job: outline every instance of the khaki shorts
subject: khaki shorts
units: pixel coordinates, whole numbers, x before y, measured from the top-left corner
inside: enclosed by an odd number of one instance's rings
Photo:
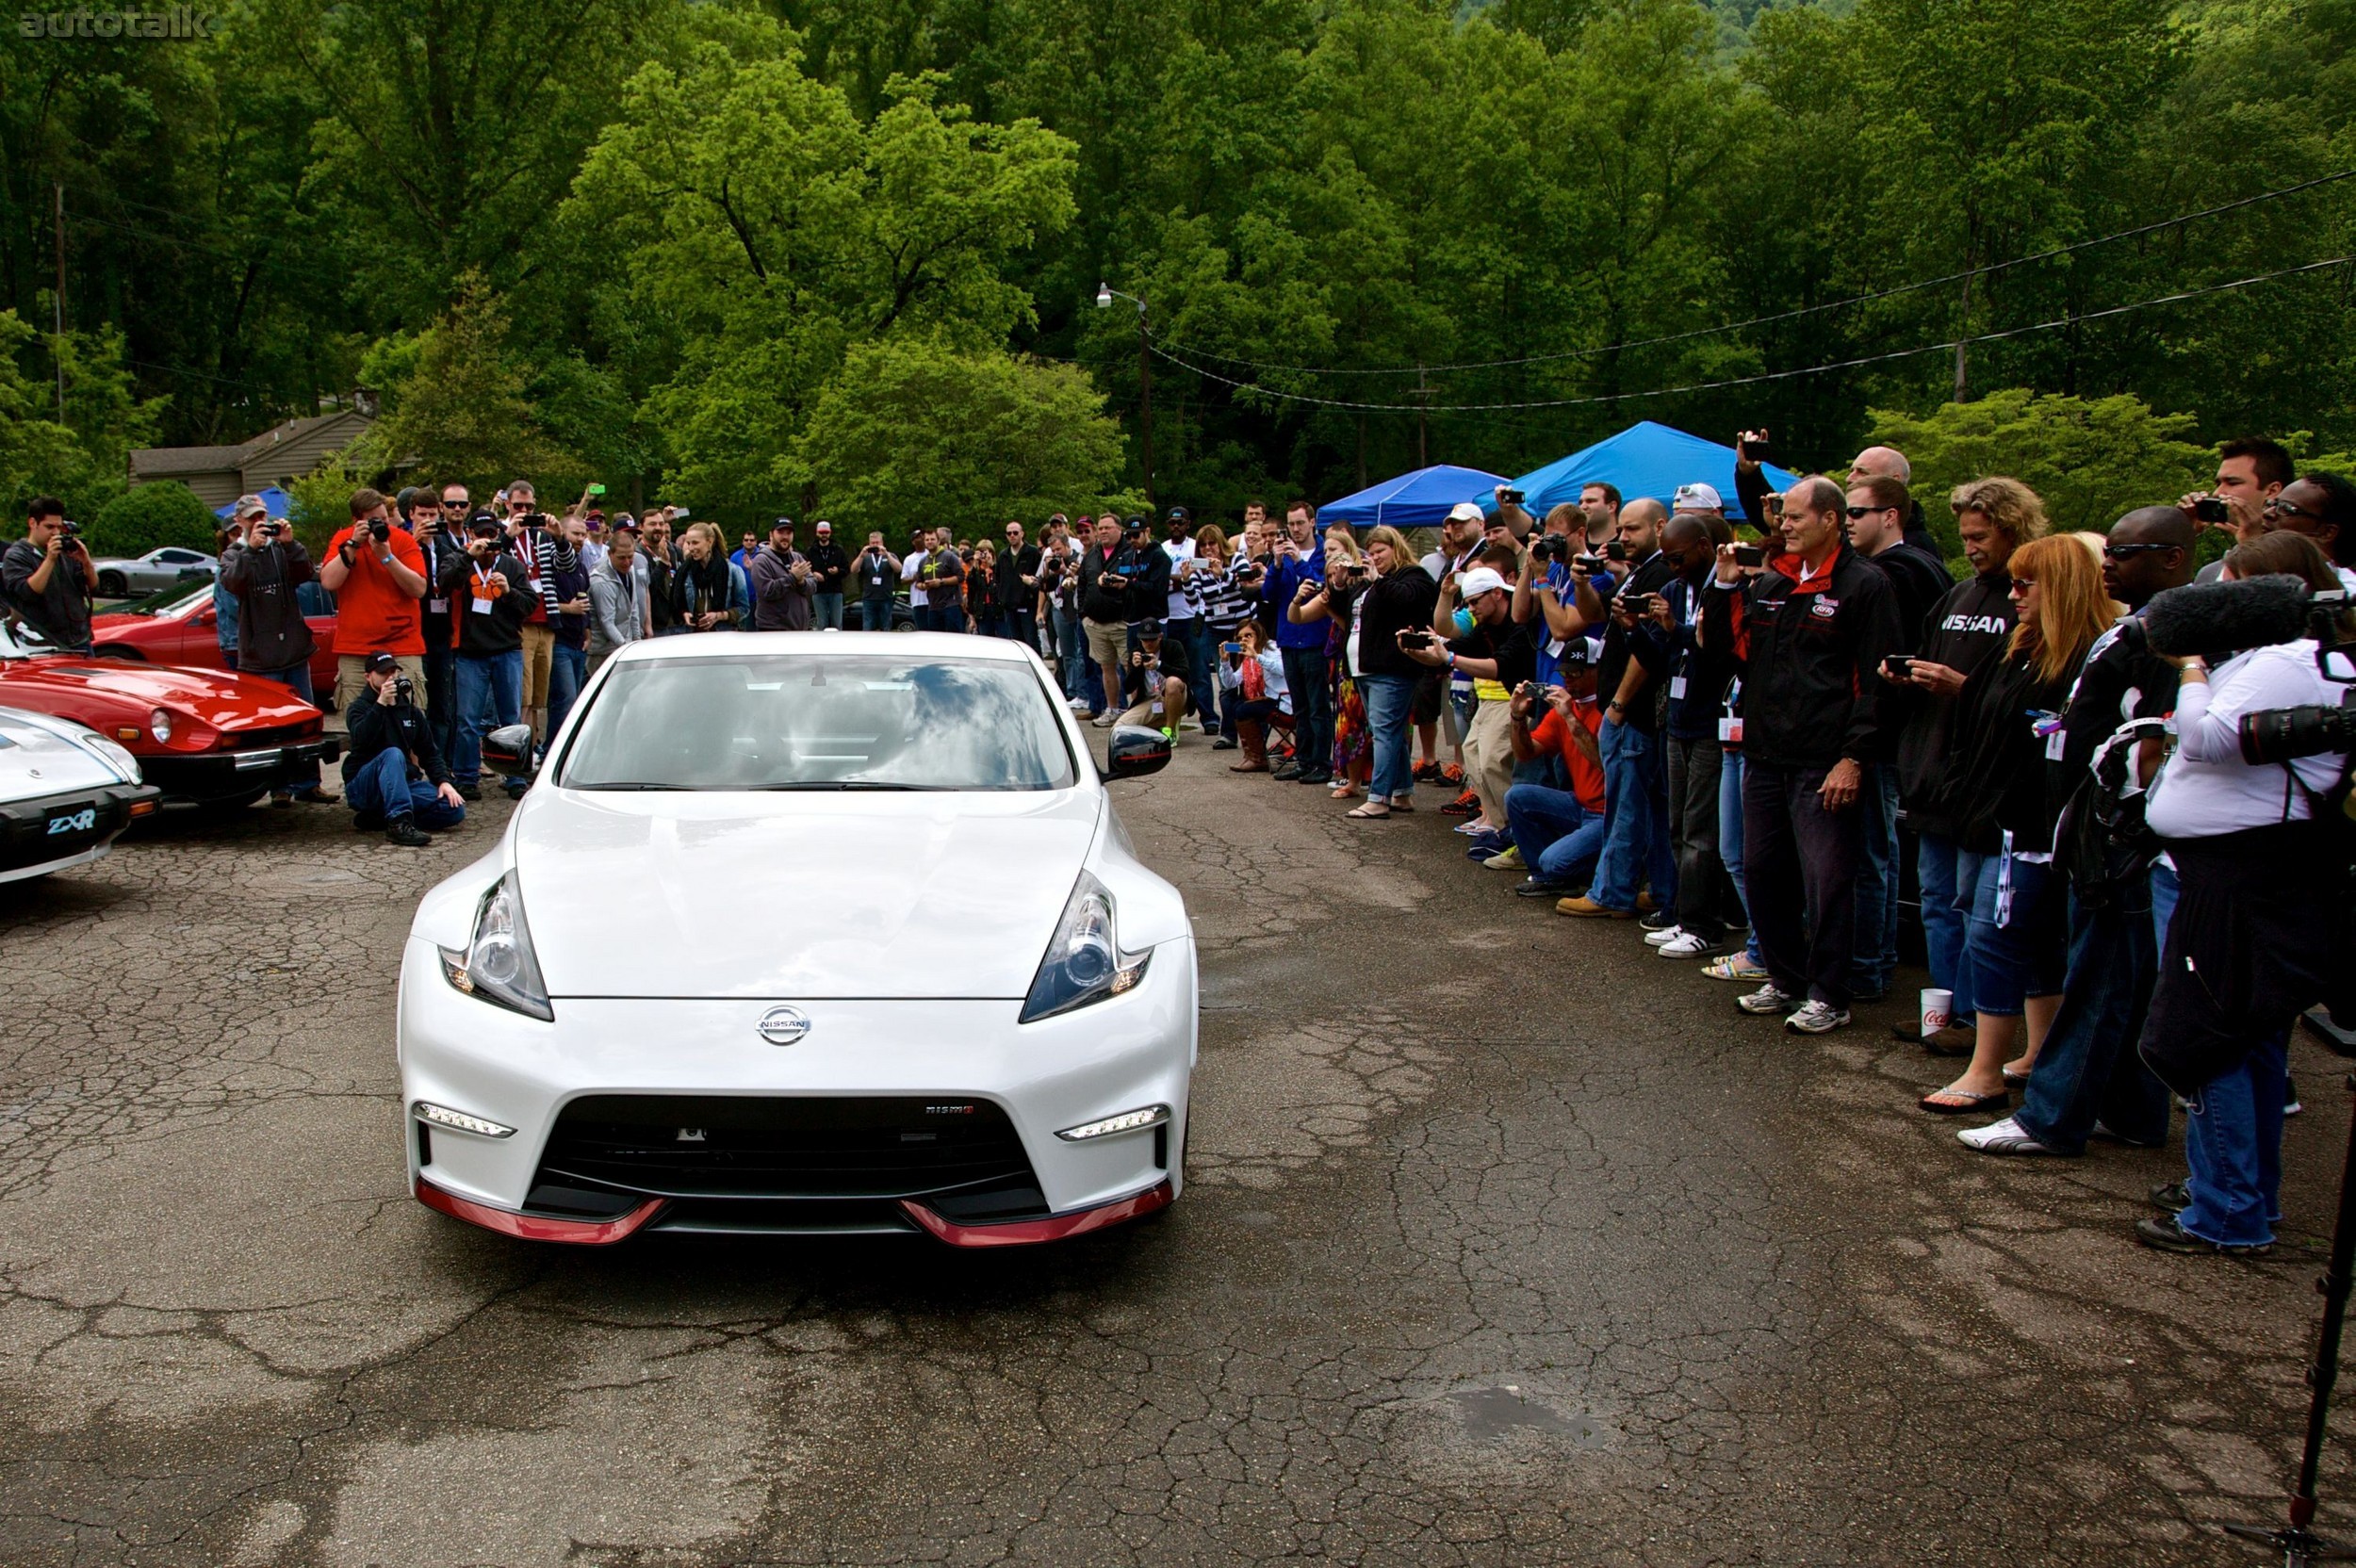
[[[548,625],[526,625],[520,628],[523,661],[522,686],[522,705],[528,709],[544,709],[547,704],[552,663],[553,631]]]
[[[352,703],[367,693],[366,667],[367,655],[338,655],[335,699],[338,712],[348,711]],[[395,660],[399,669],[409,676],[414,687],[414,704],[422,710],[428,708],[428,687],[422,656],[398,655]]]
[[[1127,629],[1125,622],[1104,622],[1086,619],[1083,624],[1089,657],[1101,667],[1119,672],[1125,662],[1127,647]]]

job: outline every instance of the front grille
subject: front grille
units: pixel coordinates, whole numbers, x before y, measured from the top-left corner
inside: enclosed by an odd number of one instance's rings
[[[314,724],[299,723],[285,726],[225,729],[222,733],[224,749],[245,751],[275,746],[280,747],[301,743],[318,738],[320,729]]]
[[[958,1099],[710,1097],[611,1095],[578,1099],[564,1109],[545,1149],[527,1207],[540,1213],[603,1217],[652,1196],[675,1200],[663,1222],[677,1229],[779,1232],[908,1229],[897,1200],[909,1198],[963,1223],[1044,1216],[1045,1202],[1019,1136],[1002,1108],[987,1101]]]

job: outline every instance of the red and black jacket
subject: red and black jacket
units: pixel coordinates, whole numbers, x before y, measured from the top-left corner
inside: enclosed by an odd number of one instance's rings
[[[1821,571],[1810,577],[1797,555],[1777,555],[1761,573],[1731,587],[1710,586],[1705,600],[1704,636],[1710,646],[1729,650],[1742,676],[1742,751],[1748,764],[1821,771],[1846,758],[1861,762],[1888,761],[1891,750],[1879,713],[1882,662],[1903,646],[1896,596],[1887,577],[1843,541]]]

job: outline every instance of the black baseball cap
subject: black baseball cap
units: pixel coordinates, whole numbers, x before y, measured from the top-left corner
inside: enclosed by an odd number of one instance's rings
[[[1170,508],[1165,516],[1165,522],[1190,522],[1191,516],[1189,510],[1181,505]]]
[[[388,652],[378,651],[368,655],[365,662],[366,672],[372,674],[395,674],[399,668],[397,659]]]
[[[1148,523],[1143,515],[1132,515],[1123,520],[1124,531],[1135,532],[1147,531]]]

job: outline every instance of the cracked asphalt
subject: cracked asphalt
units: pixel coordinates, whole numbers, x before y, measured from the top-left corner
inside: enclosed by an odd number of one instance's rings
[[[405,1196],[391,1037],[397,949],[420,890],[480,852],[506,808],[422,854],[350,833],[342,811],[251,811],[227,828],[167,819],[94,867],[0,892],[0,1564],[1161,1564],[2209,1563],[2259,1560],[2213,1524],[2275,1516],[2296,1450],[2319,1266],[2348,1112],[2339,1070],[2302,1038],[2294,1057],[2311,1108],[2288,1131],[2285,1244],[2261,1263],[2159,1257],[2128,1235],[2146,1187],[2181,1172],[2175,1154],[2102,1148],[2081,1163],[1975,1158],[1911,1103],[1942,1076],[1869,1007],[1847,1034],[1803,1043],[1732,1012],[1730,988],[1650,956],[1631,926],[1563,922],[1463,858],[1437,815],[1359,825],[1314,791],[1238,777],[1193,739],[1166,775],[1119,791],[1139,851],[1187,893],[1203,954],[1203,1025],[1188,1195],[1164,1217],[1050,1250],[964,1255],[920,1241],[754,1244],[659,1237],[599,1252],[532,1249],[441,1218]],[[2326,1526],[2356,1523],[2343,1423],[2326,1469]]]

